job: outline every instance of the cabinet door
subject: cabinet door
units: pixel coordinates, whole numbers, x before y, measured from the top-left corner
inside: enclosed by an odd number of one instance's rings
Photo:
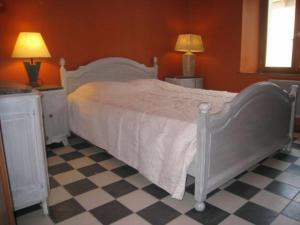
[[[45,188],[45,181],[44,179],[45,173],[43,153],[44,148],[38,143],[37,138],[41,135],[36,132],[40,132],[43,130],[37,130],[37,118],[38,114],[37,105],[34,105],[34,101],[24,99],[20,99],[20,101],[16,101],[1,103],[0,108],[1,112],[0,116],[3,135],[3,140],[7,163],[8,171],[15,210],[26,207],[39,202],[43,199],[43,188]]]
[[[67,109],[66,95],[64,91],[62,90],[58,90],[54,91],[49,91],[43,92],[43,97],[42,101],[44,114],[44,121],[46,141],[47,143],[58,142],[62,141],[62,139],[66,137],[68,133]]]

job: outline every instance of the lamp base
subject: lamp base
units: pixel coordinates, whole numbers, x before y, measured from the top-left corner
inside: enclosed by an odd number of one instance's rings
[[[184,76],[194,76],[195,74],[195,55],[191,52],[185,52],[187,53],[183,54],[182,59],[183,75]]]
[[[41,62],[34,62],[36,63],[28,62],[24,62],[25,69],[26,69],[29,80],[29,85],[33,87],[35,87],[39,86],[38,81],[38,76]]]

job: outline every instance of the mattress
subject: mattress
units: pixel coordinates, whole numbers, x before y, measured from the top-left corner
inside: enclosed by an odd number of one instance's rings
[[[206,102],[211,105],[210,114],[217,113],[221,110],[224,104],[232,100],[236,94],[222,91],[213,91],[209,90],[185,88],[154,79],[143,79],[126,82],[118,82],[98,81],[83,85],[68,96],[69,118],[70,127],[73,132],[86,139],[92,143],[106,150],[115,157],[135,168],[148,179],[171,194],[175,199],[182,199],[184,193],[187,170],[196,152],[196,138],[198,109],[201,103]]]

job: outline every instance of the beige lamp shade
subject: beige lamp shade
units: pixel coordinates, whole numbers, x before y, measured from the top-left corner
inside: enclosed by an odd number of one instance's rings
[[[15,58],[47,58],[51,57],[51,56],[45,43],[40,33],[34,32],[20,32],[17,39],[15,46],[12,53],[12,57]]]
[[[202,39],[200,35],[190,34],[182,34],[178,36],[177,41],[175,47],[175,51],[188,52],[204,52],[204,49]]]

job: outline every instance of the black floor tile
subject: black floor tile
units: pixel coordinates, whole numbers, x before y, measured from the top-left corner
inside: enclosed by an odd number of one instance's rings
[[[60,163],[62,164],[53,165],[55,166],[48,167],[48,172],[52,175],[56,175],[60,173],[66,172],[72,170],[73,170],[73,166],[72,168],[68,163]]]
[[[77,215],[85,211],[85,209],[74,199],[70,199],[65,201],[49,207],[49,215],[51,219],[52,219],[54,223],[57,223],[72,217]]]
[[[89,191],[97,188],[97,184],[96,186],[94,183],[87,179],[83,179],[66,185],[64,187],[71,195],[75,196]]]
[[[273,220],[277,217],[278,214],[275,212],[269,209],[263,207],[251,202],[248,202],[244,205],[234,213],[236,215],[248,221],[257,225],[264,225],[271,224]]]
[[[85,156],[81,153],[77,151],[74,151],[72,152],[60,155],[60,157],[67,161],[83,157]]]
[[[102,153],[98,153],[90,156],[88,157],[90,158],[97,162],[103,161],[109,159],[113,157],[109,154],[105,152],[100,152]]]
[[[52,151],[50,150],[46,150],[46,154],[47,158],[49,158],[57,155]]]
[[[288,217],[298,221],[300,222],[300,203],[294,201],[292,202],[284,209],[282,214]]]
[[[293,164],[287,168],[287,172],[300,176],[300,166]],[[300,180],[300,177],[299,178]]]
[[[154,184],[151,184],[143,188],[143,190],[155,197],[159,199],[161,199],[169,195],[168,192],[167,192],[161,188]]]
[[[40,204],[36,204],[31,206],[15,211],[14,214],[17,218],[18,217],[32,212],[37,210],[41,209],[41,208]]]
[[[296,161],[298,159],[297,157],[282,153],[277,153],[273,158],[284,161],[292,163]]]
[[[300,144],[298,143],[294,143],[293,142],[292,147],[298,150],[300,150]]]
[[[257,167],[252,171],[254,172],[261,175],[274,179],[276,177],[281,173],[281,171],[273,168],[262,165],[261,165]]]
[[[194,195],[195,188],[195,184],[192,184],[188,186],[185,188],[185,191],[193,195]]]
[[[129,215],[132,213],[131,210],[130,210],[123,205],[117,201],[114,201],[107,203],[94,209],[90,210],[90,213],[99,221],[104,225],[108,225]]]
[[[107,171],[106,169],[98,164],[95,163],[95,164],[84,167],[83,167],[77,170],[79,171],[84,175],[87,177],[106,171]]]
[[[225,190],[237,195],[246,199],[249,199],[253,197],[256,193],[260,191],[261,190],[251,185],[238,181],[236,181],[229,186],[225,188]]]
[[[299,189],[295,187],[288,184],[277,181],[274,181],[271,183],[266,187],[264,188],[267,190],[278,195],[285,197],[289,199],[293,199],[299,191]]]
[[[52,177],[49,177],[49,184],[51,189],[52,189],[59,186],[61,185]]]
[[[111,171],[123,178],[133,175],[139,172],[135,169],[127,165],[125,165],[120,167],[119,167],[112,170]]]
[[[158,202],[143,209],[137,213],[140,216],[150,223],[153,224],[158,225],[162,225],[166,224],[180,215],[180,213],[176,211],[176,210],[161,202]]]
[[[46,146],[46,148],[53,149],[57,148],[64,147],[63,143],[61,142],[57,143],[53,143]]]
[[[186,213],[186,215],[199,222],[205,225],[216,225],[218,224],[230,215],[230,214],[210,204],[206,203],[206,207],[204,211],[203,212],[199,212],[194,209],[193,209]]]
[[[138,188],[124,180],[122,180],[103,187],[103,189],[111,195],[116,198],[120,197],[129,193],[136,190]]]
[[[78,150],[80,149],[89,148],[87,147],[92,147],[93,145],[87,142],[83,142],[81,143],[80,143],[72,145],[73,148]]]

